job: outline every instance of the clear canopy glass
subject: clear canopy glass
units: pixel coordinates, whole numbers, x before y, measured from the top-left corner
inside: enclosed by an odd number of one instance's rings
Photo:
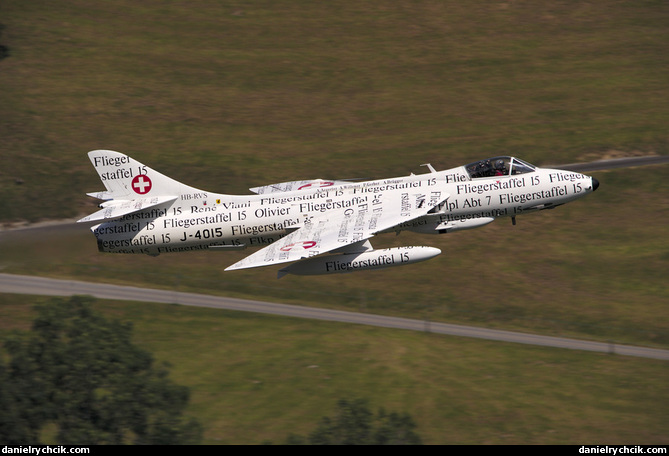
[[[465,168],[471,179],[477,178],[514,175],[527,173],[536,171],[536,167],[524,161],[514,157],[506,156],[499,156],[482,160],[466,165]]]

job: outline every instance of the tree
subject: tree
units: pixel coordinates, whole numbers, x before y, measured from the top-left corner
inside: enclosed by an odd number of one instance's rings
[[[337,402],[337,413],[333,418],[323,417],[315,431],[306,439],[296,435],[290,435],[287,440],[287,444],[301,444],[307,442],[313,445],[418,445],[422,443],[421,439],[414,431],[416,426],[413,420],[408,414],[386,413],[382,408],[376,416],[370,411],[366,400],[360,399],[349,400],[343,399]]]
[[[68,299],[54,299],[50,303],[36,307],[38,315],[33,324],[32,331],[25,336],[12,338],[5,345],[10,357],[7,366],[0,364],[0,405],[4,411],[0,415],[0,440],[22,444],[39,443],[40,431],[49,423],[56,424],[58,444],[159,444],[198,443],[201,437],[201,427],[196,421],[183,418],[183,412],[189,401],[189,389],[169,381],[167,366],[156,366],[151,354],[131,343],[132,328],[130,324],[108,319],[91,308],[92,298],[77,296]]]
[[[374,435],[374,443],[377,445],[418,445],[422,444],[421,438],[414,432],[416,425],[412,418],[406,413],[401,414],[396,412],[387,413],[381,408],[377,419],[379,423]]]

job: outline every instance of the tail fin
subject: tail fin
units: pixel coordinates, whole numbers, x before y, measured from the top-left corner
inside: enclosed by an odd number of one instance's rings
[[[107,190],[103,193],[104,199],[122,199],[129,200],[160,196],[177,196],[183,193],[199,191],[161,174],[126,155],[118,152],[107,150],[95,150],[87,153]]]
[[[88,153],[90,159],[106,188],[104,192],[88,193],[89,196],[109,201],[101,204],[102,210],[83,218],[79,222],[97,221],[116,218],[148,208],[173,202],[181,195],[185,193],[191,193],[200,191],[161,174],[126,155],[117,152],[106,150],[96,150]]]

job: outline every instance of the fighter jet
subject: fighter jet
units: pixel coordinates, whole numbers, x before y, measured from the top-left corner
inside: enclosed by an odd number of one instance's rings
[[[287,274],[306,275],[347,273],[355,271],[381,269],[424,261],[442,253],[437,247],[409,246],[380,249],[373,249],[370,239],[378,234],[406,231],[428,234],[441,234],[481,227],[503,217],[509,217],[515,225],[517,215],[553,208],[582,197],[596,190],[600,183],[594,178],[572,171],[539,168],[515,157],[500,156],[441,171],[427,164],[428,172],[389,179],[360,181],[314,179],[279,183],[250,189],[253,194],[237,195],[211,193],[178,182],[121,153],[107,150],[94,150],[88,154],[106,189],[88,195],[103,201],[98,211],[78,221],[89,222],[100,252],[158,255],[166,253],[207,250],[222,251],[259,247],[260,249],[228,267],[226,271],[283,264],[278,273],[279,278]]]

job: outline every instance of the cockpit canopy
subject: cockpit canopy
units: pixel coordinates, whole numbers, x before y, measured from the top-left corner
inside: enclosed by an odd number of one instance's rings
[[[504,156],[500,156],[483,160],[466,165],[465,168],[471,178],[491,177],[500,176],[514,175],[527,173],[535,171],[536,167],[515,157]]]

